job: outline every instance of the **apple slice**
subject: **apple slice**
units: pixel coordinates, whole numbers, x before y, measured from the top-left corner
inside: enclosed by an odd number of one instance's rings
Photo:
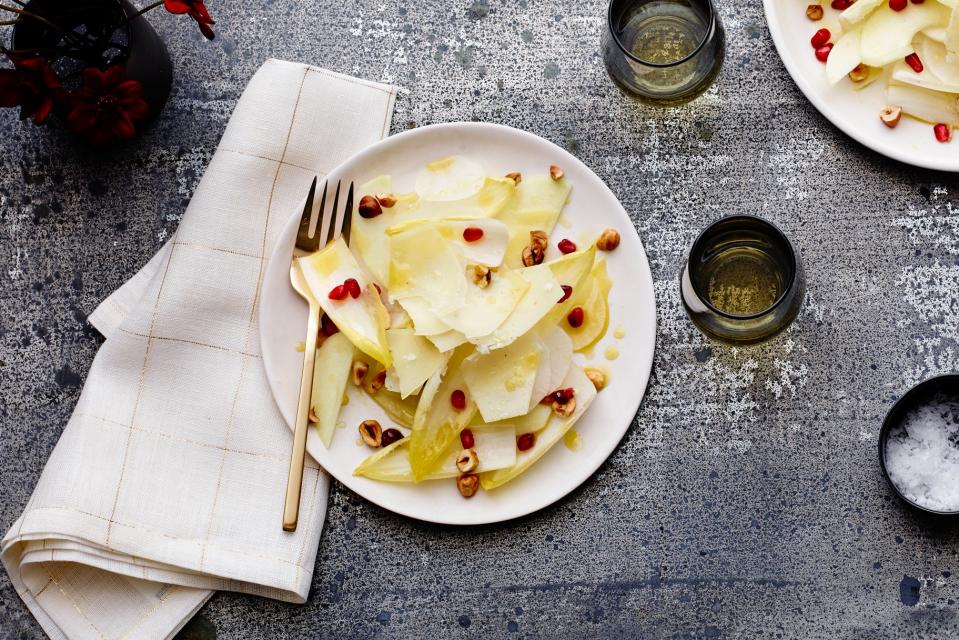
[[[553,415],[547,425],[536,437],[533,447],[526,451],[518,452],[516,464],[511,467],[480,474],[481,484],[484,490],[491,490],[501,486],[520,475],[544,455],[554,445],[561,440],[566,433],[584,413],[596,396],[596,389],[579,366],[572,366],[563,384],[563,388],[572,387],[575,391],[576,408],[571,416],[567,417]]]
[[[504,263],[511,268],[522,268],[522,251],[530,242],[530,231],[541,230],[549,234],[553,229],[567,201],[571,188],[568,180],[554,180],[547,175],[537,175],[524,178],[516,190],[516,197],[500,212],[499,219],[506,224],[509,230],[509,238]]]
[[[429,163],[416,177],[416,192],[425,200],[444,202],[466,199],[480,191],[484,187],[486,176],[484,170],[479,164],[462,156],[452,156]]]
[[[918,32],[926,28],[947,23],[950,18],[950,10],[938,2],[927,2],[917,5],[911,4],[906,11],[898,12],[891,9],[887,3],[882,3],[863,24],[861,35],[861,55],[863,63],[874,67],[883,66],[902,58],[914,51],[912,42]]]
[[[343,239],[340,237],[320,251],[297,259],[296,263],[302,271],[310,289],[321,307],[340,330],[357,348],[388,368],[392,363],[384,332],[390,320],[389,314],[367,275],[359,266]],[[350,278],[356,279],[363,291],[358,298],[348,296],[342,300],[329,299],[329,293]]]
[[[389,293],[392,298],[400,300],[411,297],[421,298],[435,314],[440,315],[453,312],[464,305],[467,285],[464,267],[454,251],[435,228],[427,225],[417,225],[390,236],[391,252],[389,283]],[[415,326],[416,318],[408,306],[406,311],[412,314]]]
[[[393,359],[393,368],[398,379],[398,388],[401,398],[405,398],[421,388],[426,381],[444,365],[447,359],[430,341],[423,337],[415,335],[414,330],[410,328],[390,329],[386,331],[386,337]]]
[[[342,331],[326,339],[317,351],[314,368],[314,375],[311,399],[311,407],[318,420],[318,433],[323,443],[328,449],[331,443],[342,404],[354,356],[354,346]]]
[[[466,390],[467,386],[463,375],[462,366],[464,360],[473,350],[471,346],[465,345],[453,352],[444,370],[437,371],[426,383],[420,395],[410,437],[410,462],[416,481],[421,480],[434,471],[441,462],[445,451],[457,437],[460,431],[469,424],[476,412],[476,405],[467,393],[467,406],[463,410],[453,407],[450,399],[453,390]]]
[[[538,377],[542,377],[540,364],[544,358],[544,346],[535,334],[526,334],[506,347],[485,354],[475,353],[463,361],[462,372],[471,398],[476,404],[485,422],[492,422],[524,415],[529,411],[531,397]],[[548,362],[546,376],[548,384]],[[540,383],[545,389],[547,383]]]

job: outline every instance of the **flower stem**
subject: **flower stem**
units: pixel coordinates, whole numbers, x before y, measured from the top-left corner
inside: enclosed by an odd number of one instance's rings
[[[77,44],[76,36],[72,32],[68,32],[49,20],[31,12],[0,4],[0,10],[17,14],[23,18],[27,18],[35,20],[53,29],[61,34],[65,40],[71,40]]]
[[[132,20],[164,4],[164,0],[159,0],[143,8],[127,18],[126,23],[128,23]]]

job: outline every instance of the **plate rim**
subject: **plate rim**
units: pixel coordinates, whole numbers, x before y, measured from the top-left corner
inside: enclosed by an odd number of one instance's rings
[[[388,504],[374,496],[357,490],[328,470],[314,457],[322,471],[339,482],[348,490],[362,498],[390,512],[419,521],[436,524],[468,527],[500,523],[531,515],[562,500],[589,480],[606,462],[626,436],[646,396],[651,378],[657,343],[658,323],[655,283],[647,254],[638,231],[622,204],[603,179],[580,159],[551,141],[530,132],[497,123],[475,122],[448,122],[426,125],[386,137],[352,155],[327,173],[326,178],[335,177],[351,165],[359,162],[368,155],[374,155],[383,144],[392,144],[438,131],[462,129],[498,130],[509,135],[531,140],[536,144],[544,144],[564,162],[574,163],[594,177],[600,186],[618,206],[618,212],[634,231],[640,254],[631,258],[643,265],[652,304],[649,308],[651,334],[648,355],[639,363],[642,376],[641,384],[633,386],[639,390],[635,407],[631,410],[619,437],[610,441],[609,447],[600,449],[602,456],[595,465],[591,465],[581,479],[546,500],[531,502],[529,507],[491,513],[489,517],[483,517],[467,521],[444,518],[440,509],[435,517],[427,517],[401,504]],[[267,305],[260,304],[257,314],[259,338],[264,370],[275,406],[287,427],[292,431],[292,426],[284,413],[279,401],[281,393],[267,363],[273,360],[271,341],[265,337]],[[278,234],[276,244],[272,249],[264,273],[263,289],[267,288],[274,261],[286,259],[282,240],[300,216],[301,206],[294,209]],[[644,353],[633,357],[643,357]]]
[[[945,158],[938,159],[934,156],[926,156],[920,153],[905,153],[890,143],[885,143],[846,123],[839,116],[838,109],[833,107],[822,98],[809,80],[789,54],[786,44],[786,36],[780,25],[778,9],[775,3],[782,0],[763,0],[764,16],[778,56],[782,62],[793,81],[810,103],[831,123],[852,139],[882,156],[916,167],[952,173],[959,172],[959,154],[951,163]]]

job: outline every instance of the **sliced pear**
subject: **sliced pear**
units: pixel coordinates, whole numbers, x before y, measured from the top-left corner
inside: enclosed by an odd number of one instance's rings
[[[455,248],[465,261],[495,267],[502,263],[509,237],[509,231],[506,225],[497,219],[485,218],[432,218],[405,221],[395,225],[386,230],[387,235],[395,235],[416,227],[429,227],[434,229]],[[473,227],[482,230],[482,238],[472,241],[467,241],[464,236],[465,229]]]
[[[535,230],[541,230],[549,234],[553,229],[568,198],[571,188],[568,180],[553,180],[547,175],[537,175],[524,178],[516,190],[516,196],[502,212],[499,217],[509,228],[509,239],[503,263],[512,268],[522,268],[522,251],[530,242],[529,232]]]
[[[959,127],[959,112],[955,107],[959,94],[950,94],[926,90],[911,86],[894,84],[888,87],[887,94],[887,103],[901,106],[905,114],[931,124],[942,123],[949,124],[955,127]]]
[[[866,18],[877,8],[888,0],[858,0],[842,12],[839,17],[840,22],[845,30],[850,30],[855,25]]]
[[[310,288],[323,310],[356,347],[388,368],[392,364],[385,334],[389,321],[389,314],[365,272],[361,269],[344,241],[340,237],[320,251],[297,259],[297,264],[301,269]],[[347,297],[342,300],[330,300],[329,293],[333,288],[340,285],[348,278],[355,278],[363,290],[358,298]]]
[[[470,427],[474,437],[474,447],[478,460],[477,472],[491,471],[513,466],[516,461],[516,431],[510,427]],[[409,438],[404,438],[373,454],[364,460],[354,471],[354,475],[367,477],[374,480],[393,482],[415,482],[415,477],[410,463],[409,450]],[[454,441],[446,453],[438,469],[422,479],[431,480],[457,477],[459,472],[456,466],[456,460],[462,451],[458,441]]]
[[[846,33],[836,42],[829,54],[826,65],[827,80],[832,84],[836,84],[843,79],[862,62],[861,51],[861,28],[857,27]]]
[[[526,334],[506,347],[484,354],[475,352],[463,362],[462,373],[469,391],[469,395],[478,407],[484,421],[488,423],[524,415],[530,410],[530,401],[544,355],[544,346],[535,334]]]
[[[485,184],[485,172],[479,164],[462,156],[451,156],[430,163],[419,173],[416,179],[416,190],[420,197],[426,200],[445,202],[465,199],[479,192]]]
[[[455,350],[445,369],[437,372],[428,380],[421,393],[410,437],[410,462],[416,479],[421,480],[434,471],[442,461],[444,453],[465,426],[469,424],[476,412],[476,405],[467,393],[467,406],[461,410],[455,409],[449,399],[454,390],[465,390],[467,386],[463,375],[462,366],[464,360],[472,351],[472,346],[465,345]]]
[[[328,449],[331,443],[342,404],[343,397],[349,377],[354,356],[354,346],[342,331],[326,339],[317,351],[314,368],[314,379],[311,398],[311,407],[318,420],[318,433],[323,443]]]
[[[574,351],[581,351],[588,348],[602,338],[608,327],[609,312],[608,307],[608,295],[613,283],[607,273],[605,260],[600,260],[595,263],[591,272],[588,285],[581,287],[579,294],[573,293],[573,306],[581,306],[584,311],[584,322],[579,328],[572,328],[567,321],[563,321],[560,325],[570,337]]]
[[[861,36],[861,54],[863,63],[874,67],[886,65],[904,57],[914,51],[912,42],[917,33],[926,28],[947,23],[950,17],[949,10],[938,2],[933,1],[915,5],[911,4],[906,11],[898,12],[891,9],[887,3],[882,3],[863,24]]]
[[[514,466],[499,470],[480,474],[481,486],[487,491],[501,486],[520,475],[544,455],[554,445],[561,440],[567,432],[584,413],[596,396],[596,389],[579,366],[572,366],[564,382],[562,387],[572,387],[575,391],[576,408],[573,414],[567,418],[554,414],[547,425],[536,437],[535,443],[531,449],[517,453],[517,461]]]
[[[427,336],[437,349],[444,353],[448,352],[468,342],[467,338],[460,332],[453,330],[449,330],[442,333]]]
[[[498,329],[517,306],[530,287],[529,281],[520,274],[503,266],[493,273],[488,285],[484,289],[470,282],[467,288],[465,304],[455,312],[441,317],[442,322],[462,334],[469,340],[477,340],[489,335]]]
[[[514,309],[498,329],[488,336],[475,342],[478,351],[485,352],[506,347],[528,332],[548,313],[552,310],[563,295],[563,291],[548,264],[543,264],[523,269],[519,272],[529,283],[529,288]]]
[[[526,415],[489,423],[482,422],[480,415],[475,418],[473,424],[480,427],[484,426],[495,427],[506,427],[513,428],[517,434],[530,433],[537,433],[546,427],[552,415],[552,410],[550,406],[537,403]],[[469,428],[473,429],[473,425]]]
[[[398,385],[401,398],[405,398],[420,389],[426,381],[444,365],[447,359],[430,341],[423,337],[415,335],[414,330],[410,328],[390,329],[386,332],[387,341],[393,358],[393,364],[399,384]]]
[[[460,308],[465,300],[467,282],[464,269],[456,254],[436,229],[425,225],[418,225],[391,236],[391,253],[389,287],[390,297],[401,300],[410,297],[420,298],[429,305],[433,312],[440,315],[453,312]],[[408,310],[416,323],[416,318],[407,306]]]

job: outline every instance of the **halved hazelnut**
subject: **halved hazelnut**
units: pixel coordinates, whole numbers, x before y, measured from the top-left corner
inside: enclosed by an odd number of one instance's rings
[[[575,397],[570,397],[563,400],[557,399],[552,402],[551,407],[556,414],[565,417],[569,417],[575,411],[576,405]]]
[[[506,178],[513,180],[517,187],[521,183],[522,179],[521,173],[517,172],[513,172],[506,174]]]
[[[470,448],[471,449],[464,449],[459,455],[456,460],[457,469],[462,473],[469,473],[475,470],[478,466],[478,457],[474,449]]]
[[[606,374],[598,368],[592,367],[585,367],[584,371],[589,380],[592,382],[597,391],[602,390],[606,385],[607,381]]]
[[[366,391],[372,395],[375,394],[384,387],[386,379],[386,370],[382,370],[371,376],[366,376],[366,378],[363,385]]]
[[[868,78],[869,74],[869,68],[867,65],[859,63],[853,70],[848,73],[850,80],[857,83],[862,82]]]
[[[880,110],[879,116],[884,125],[890,128],[895,128],[899,123],[901,119],[902,113],[901,107],[895,106],[887,106]]]
[[[530,245],[523,250],[523,262],[524,266],[534,266],[542,263],[548,248],[548,236],[543,230],[534,230],[530,232]]]
[[[360,361],[355,361],[352,366],[352,381],[354,385],[359,386],[363,381],[369,371],[369,367],[367,363]]]
[[[490,284],[492,276],[492,270],[484,265],[476,264],[472,264],[467,267],[467,275],[476,286],[482,289],[487,287]]]
[[[371,195],[365,195],[360,199],[358,207],[358,212],[360,216],[366,219],[374,218],[382,214],[382,208],[377,198]]]
[[[381,206],[387,208],[391,208],[395,206],[397,202],[397,198],[392,194],[376,194],[376,199]]]
[[[379,448],[382,443],[382,428],[378,421],[372,419],[361,422],[359,426],[359,432],[361,437],[365,444],[372,448]]]
[[[318,423],[319,421],[318,417],[315,412],[315,408],[311,406],[309,411],[308,420],[311,423]]]
[[[564,172],[561,168],[556,165],[550,165],[549,171],[551,178],[555,181],[561,180],[565,176]]]
[[[809,19],[813,21],[818,21],[822,19],[824,14],[823,8],[819,3],[807,5],[806,14]]]
[[[611,228],[607,228],[600,235],[596,242],[596,247],[603,251],[613,251],[620,245],[620,235],[617,230]]]
[[[464,498],[471,498],[476,494],[479,488],[479,476],[476,474],[463,474],[458,477],[456,482],[458,490]]]

